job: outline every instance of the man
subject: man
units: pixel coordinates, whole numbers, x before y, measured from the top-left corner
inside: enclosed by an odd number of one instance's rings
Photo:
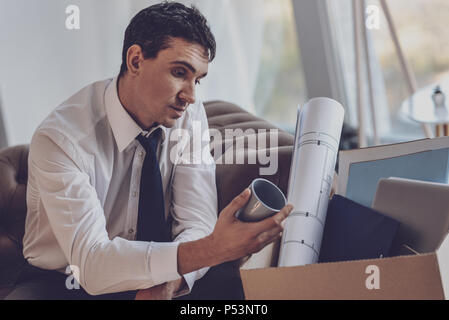
[[[24,240],[24,255],[35,271],[43,273],[39,279],[29,283],[26,272],[17,288],[8,298],[113,298],[170,299],[190,292],[194,283],[206,273],[207,268],[257,252],[267,244],[278,238],[282,229],[281,223],[292,209],[289,205],[273,217],[258,223],[247,224],[237,220],[233,214],[249,200],[249,190],[244,191],[221,212],[217,222],[217,201],[214,166],[208,148],[208,141],[201,141],[207,156],[201,163],[185,161],[188,148],[182,147],[180,157],[173,157],[173,150],[180,150],[178,142],[171,139],[175,130],[192,133],[192,126],[195,121],[207,129],[207,120],[202,104],[196,100],[195,87],[207,75],[209,62],[215,57],[215,41],[204,17],[197,10],[178,3],[165,2],[142,10],[132,20],[125,33],[121,72],[117,78],[95,83],[81,90],[56,109],[39,127],[33,137],[30,148],[27,199],[28,210]],[[68,265],[81,285],[79,290],[67,290],[75,285],[67,282]]]

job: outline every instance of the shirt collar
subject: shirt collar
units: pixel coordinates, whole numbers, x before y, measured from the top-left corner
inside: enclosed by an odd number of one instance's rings
[[[106,89],[105,98],[105,104],[106,112],[119,152],[121,152],[127,148],[134,140],[140,134],[147,136],[151,135],[156,129],[161,128],[161,136],[162,140],[165,140],[166,128],[161,125],[153,128],[149,131],[142,130],[142,129],[127,112],[119,100],[117,88],[117,76],[110,83]]]

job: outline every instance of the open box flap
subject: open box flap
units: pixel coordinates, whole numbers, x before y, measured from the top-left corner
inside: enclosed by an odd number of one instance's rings
[[[437,255],[442,285],[444,292],[445,298],[449,300],[449,236],[446,236],[445,240],[442,243],[436,253]]]

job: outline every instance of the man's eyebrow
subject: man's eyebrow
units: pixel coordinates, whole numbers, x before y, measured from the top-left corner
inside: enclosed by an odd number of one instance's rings
[[[195,74],[197,71],[191,64],[185,61],[174,61],[170,63],[173,64],[179,64],[183,65],[188,68],[191,72]],[[206,72],[205,74],[204,74],[199,78],[204,78],[207,74]]]

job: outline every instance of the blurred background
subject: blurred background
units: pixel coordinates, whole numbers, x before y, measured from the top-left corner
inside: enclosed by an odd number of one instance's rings
[[[353,22],[353,0],[192,0],[179,2],[196,5],[208,19],[217,41],[217,57],[210,67],[210,74],[200,87],[199,98],[204,101],[220,99],[235,103],[289,131],[294,131],[298,106],[317,96],[327,96],[341,102],[346,109],[345,127],[358,129]],[[81,88],[93,82],[116,76],[119,72],[124,31],[131,18],[140,10],[159,1],[125,0],[0,0],[0,147],[29,143],[36,127],[58,105]],[[387,0],[404,53],[416,77],[419,88],[447,80],[449,76],[449,34],[447,23],[449,4],[448,0]],[[377,0],[367,0],[365,4],[379,8],[379,25],[367,31],[368,53],[364,58],[371,62],[376,114],[376,128],[381,144],[424,138],[424,133],[420,125],[404,117],[399,110],[402,103],[409,95],[384,15]],[[66,29],[66,21],[69,15],[66,10],[71,4],[79,7],[80,29]],[[361,81],[364,105],[368,99],[366,81]],[[372,128],[367,125],[366,134],[372,146]]]

